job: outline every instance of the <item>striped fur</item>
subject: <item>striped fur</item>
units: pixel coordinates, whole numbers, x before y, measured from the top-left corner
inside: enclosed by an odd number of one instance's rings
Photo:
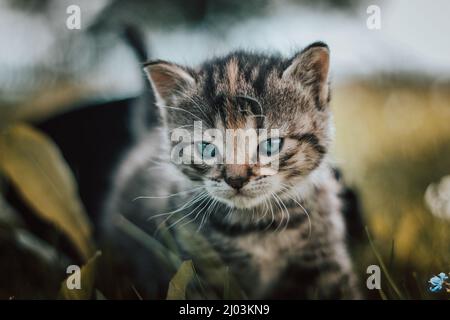
[[[206,195],[196,208],[189,207],[165,222],[170,224],[180,218],[184,219],[208,240],[238,280],[247,296],[253,298],[359,298],[345,242],[345,233],[338,194],[341,187],[331,171],[327,154],[332,138],[331,114],[328,107],[329,97],[328,71],[329,65],[329,49],[324,43],[314,43],[290,59],[241,51],[208,61],[196,68],[190,68],[163,61],[150,62],[145,68],[155,94],[161,115],[161,127],[151,133],[124,159],[115,181],[115,187],[107,204],[105,220],[110,238],[119,239],[117,227],[110,221],[117,221],[116,216],[122,215],[150,233],[153,229],[147,218],[181,207],[193,196],[189,193],[167,198],[162,197],[149,200],[130,201],[136,197],[168,194],[199,187]],[[169,135],[172,129],[183,127],[191,131],[193,122],[200,120],[205,129],[216,128],[220,130],[252,128],[279,129],[284,142],[279,155],[279,171],[273,175],[265,175],[261,163],[205,165],[201,164],[172,165],[168,159],[171,145]],[[135,264],[137,277],[144,282],[152,281],[143,271],[150,262],[128,249],[130,264]],[[244,179],[245,185],[237,191],[231,187],[230,178]],[[204,252],[200,249],[184,248],[195,261]],[[156,158],[161,169],[152,170]]]

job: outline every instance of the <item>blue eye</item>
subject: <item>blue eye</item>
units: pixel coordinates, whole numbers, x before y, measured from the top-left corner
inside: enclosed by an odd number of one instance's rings
[[[197,142],[197,147],[198,151],[202,157],[202,159],[206,159],[206,160],[214,158],[216,155],[216,149],[217,149],[215,145],[207,142],[199,142],[198,144]]]
[[[283,139],[281,138],[271,138],[273,139],[268,139],[259,144],[260,153],[267,156],[271,156],[278,153],[281,149],[283,144]]]

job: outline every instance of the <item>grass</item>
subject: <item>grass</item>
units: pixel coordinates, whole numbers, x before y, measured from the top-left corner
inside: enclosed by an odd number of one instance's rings
[[[396,298],[400,295],[410,298],[436,298],[436,294],[427,293],[427,280],[436,273],[450,271],[450,222],[434,217],[426,207],[424,200],[424,194],[428,184],[439,181],[442,176],[450,174],[450,91],[448,86],[424,85],[416,86],[393,82],[386,86],[373,85],[367,82],[336,88],[332,104],[335,115],[336,131],[336,141],[334,153],[348,183],[357,189],[360,195],[366,222],[376,244],[377,251],[370,249],[365,245],[357,249],[354,255],[361,277],[365,268],[378,260],[391,261],[385,268],[385,278],[389,279],[386,270],[399,285],[400,289],[388,284],[387,298]]]
[[[411,77],[407,79],[393,79],[387,78],[358,81],[335,88],[331,105],[335,115],[336,139],[333,154],[338,165],[343,171],[346,182],[356,189],[361,198],[362,207],[367,228],[367,241],[352,245],[355,268],[364,286],[367,277],[366,270],[370,264],[378,264],[383,271],[382,290],[368,292],[368,297],[376,299],[419,299],[450,298],[447,293],[429,293],[427,281],[430,277],[440,272],[450,272],[450,221],[436,218],[427,208],[424,201],[424,193],[429,184],[450,173],[450,86],[429,81],[411,82]],[[0,274],[7,279],[7,287],[0,286],[0,298],[34,298],[53,297],[51,293],[59,288],[60,282],[68,275],[58,272],[58,265],[45,265],[41,260],[28,265],[27,261],[35,261],[36,257],[31,257],[28,251],[12,244],[15,225],[4,225],[0,211],[0,255],[3,262],[0,266]],[[170,243],[165,246],[154,243],[154,239],[127,225],[127,231],[152,250],[163,256],[174,269],[183,263],[176,255],[176,249],[167,254]],[[224,296],[235,296],[238,292],[236,284],[227,274],[229,270],[218,267],[214,278],[224,278]],[[99,257],[98,273],[108,274],[108,254]],[[135,287],[130,287],[129,293],[119,293],[118,297],[141,298]],[[126,283],[128,279],[116,279],[119,274],[114,274],[115,280]],[[55,270],[49,277],[45,270]],[[97,296],[104,298],[102,292],[96,291]],[[64,257],[66,252],[58,252]],[[192,268],[202,268],[200,264]],[[22,265],[28,268],[15,268]]]

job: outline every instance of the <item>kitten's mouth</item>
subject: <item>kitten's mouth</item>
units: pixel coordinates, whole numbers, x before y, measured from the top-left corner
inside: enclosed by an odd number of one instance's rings
[[[238,199],[240,200],[243,199],[250,199],[254,198],[252,196],[240,191],[238,192],[234,192],[233,194],[225,195],[219,195],[219,197],[225,199],[223,200],[234,201]]]
[[[254,207],[261,204],[264,198],[262,194],[255,195],[248,192],[244,190],[236,190],[226,194],[218,194],[214,195],[215,198],[231,207],[241,208],[242,209],[246,209]]]
[[[242,191],[238,191],[240,190],[236,191],[235,192],[234,194],[230,196],[230,199],[233,199],[237,198],[241,199],[242,198],[251,198],[253,197],[249,195]]]
[[[239,189],[228,186],[224,184],[206,184],[206,191],[216,200],[230,207],[242,209],[250,209],[264,204],[269,199],[271,194],[276,191],[274,187],[274,183],[264,183],[260,182],[257,184],[249,185]]]
[[[257,195],[255,195],[248,191],[243,189],[234,189],[231,191],[229,191],[226,197],[227,198],[231,200],[237,198],[253,198]]]
[[[233,197],[238,196],[249,196],[245,193],[247,192],[241,189],[238,189],[233,191],[235,193],[231,196]]]

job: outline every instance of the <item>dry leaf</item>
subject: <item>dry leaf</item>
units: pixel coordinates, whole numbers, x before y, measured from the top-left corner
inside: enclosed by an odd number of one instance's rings
[[[80,274],[81,289],[69,289],[67,282],[70,276],[70,274],[61,284],[59,295],[60,298],[68,300],[86,300],[91,299],[93,292],[95,277],[96,266],[98,257],[101,256],[101,252],[97,251],[95,255],[91,258],[88,261],[81,269]]]
[[[177,272],[171,280],[169,286],[167,296],[167,300],[186,300],[186,289],[189,283],[192,279],[194,275],[193,265],[191,260],[187,260],[182,263]]]
[[[92,256],[93,250],[91,239],[91,226],[77,192],[75,179],[58,149],[48,137],[27,125],[19,124],[5,129],[0,135],[0,169],[4,175],[10,179],[26,202],[32,207],[39,216],[52,223],[64,232],[75,245],[85,260]]]

